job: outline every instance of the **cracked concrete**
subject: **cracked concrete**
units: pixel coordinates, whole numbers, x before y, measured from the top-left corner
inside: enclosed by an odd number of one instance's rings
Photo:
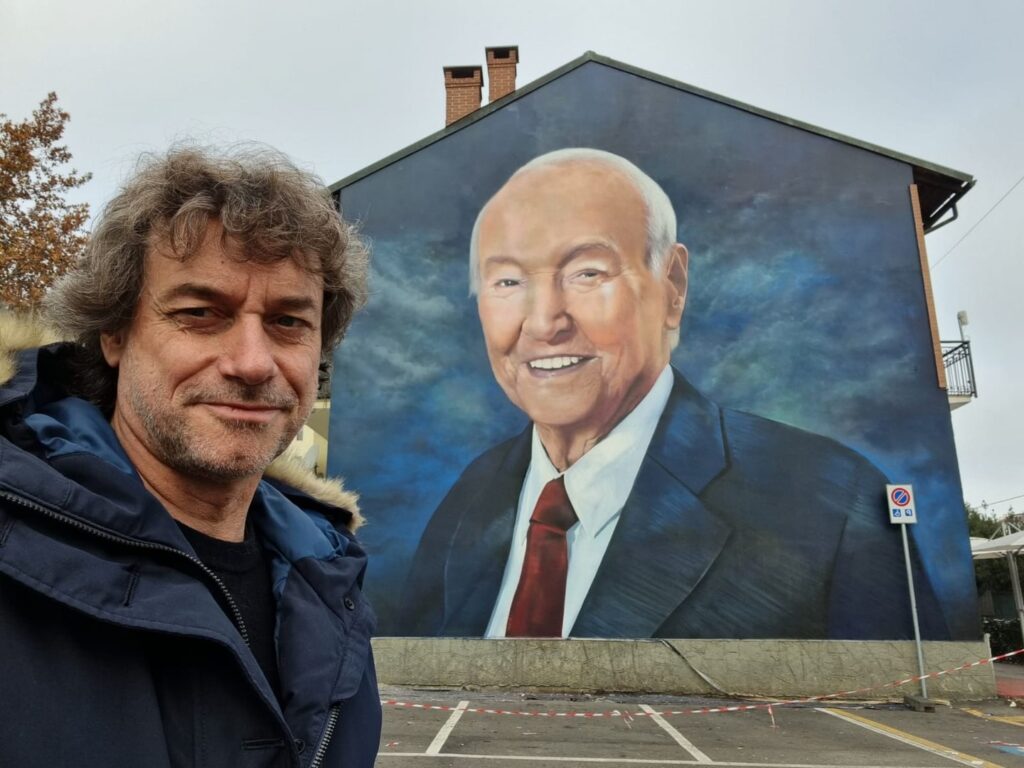
[[[918,674],[914,643],[907,641],[763,640],[657,640],[408,638],[389,637],[373,640],[380,683],[393,685],[477,689],[511,689],[540,691],[658,693],[681,695],[718,693],[778,697],[804,697],[878,686]],[[987,664],[927,681],[930,697],[954,700],[974,700],[995,697],[996,687],[992,666]],[[933,672],[952,668],[990,656],[988,642],[983,640],[974,642],[924,642],[926,671]],[[920,687],[913,683],[901,687],[872,690],[855,698],[876,699],[918,692]]]

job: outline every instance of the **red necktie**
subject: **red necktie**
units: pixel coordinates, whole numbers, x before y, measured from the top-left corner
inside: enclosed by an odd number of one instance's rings
[[[506,631],[507,637],[561,637],[568,561],[566,533],[578,520],[565,490],[564,477],[559,476],[544,487],[530,519],[525,556],[520,579],[511,605]]]

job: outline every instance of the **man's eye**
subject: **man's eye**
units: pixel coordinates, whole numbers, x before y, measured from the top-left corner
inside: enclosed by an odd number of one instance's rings
[[[272,324],[279,329],[289,332],[293,334],[305,332],[313,327],[312,323],[308,320],[299,317],[287,315],[275,317]]]
[[[213,311],[207,307],[188,307],[176,310],[173,314],[180,319],[188,320],[193,319],[209,319],[213,317]]]
[[[600,280],[606,274],[602,271],[597,269],[582,269],[570,275],[569,282],[577,284],[592,284]]]
[[[507,288],[514,287],[520,284],[520,280],[511,278],[502,278],[495,281],[494,285],[498,288]]]

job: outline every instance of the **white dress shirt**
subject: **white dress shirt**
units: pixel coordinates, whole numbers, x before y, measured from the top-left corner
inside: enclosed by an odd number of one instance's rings
[[[563,638],[569,636],[605,553],[671,392],[673,384],[671,368],[666,366],[647,395],[609,434],[586,453],[564,473],[566,490],[579,521],[567,531],[568,565],[562,631]],[[501,585],[485,637],[505,637],[509,613],[523,565],[530,519],[537,501],[545,485],[560,474],[550,461],[534,426],[531,459],[520,495],[511,548]]]

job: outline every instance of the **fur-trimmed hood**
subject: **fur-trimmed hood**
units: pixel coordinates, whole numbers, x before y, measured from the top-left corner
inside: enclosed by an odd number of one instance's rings
[[[16,355],[19,351],[52,343],[60,340],[59,335],[49,328],[37,317],[30,315],[17,315],[0,310],[0,387],[10,381],[16,372]]]
[[[345,526],[354,533],[365,521],[359,510],[357,494],[344,488],[341,479],[323,478],[317,477],[312,471],[294,461],[285,454],[276,459],[265,471],[265,477],[285,484],[310,496],[323,504],[343,510],[350,514]],[[45,324],[39,317],[32,315],[19,315],[0,310],[0,387],[9,382],[16,375],[16,355],[21,351],[60,341],[60,336]]]

